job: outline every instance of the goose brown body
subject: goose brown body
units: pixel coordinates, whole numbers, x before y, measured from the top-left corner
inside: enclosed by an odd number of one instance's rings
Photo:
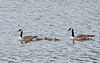
[[[37,39],[35,38],[39,36],[27,36],[22,37],[23,31],[22,29],[18,30],[21,32],[19,39],[21,41],[28,41],[35,40]]]
[[[38,36],[25,36],[21,38],[18,39],[21,41],[26,41],[24,40],[28,41],[35,40],[35,38]]]

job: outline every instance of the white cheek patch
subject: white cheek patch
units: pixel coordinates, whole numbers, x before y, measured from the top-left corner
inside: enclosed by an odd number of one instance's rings
[[[73,30],[71,27],[71,32]]]

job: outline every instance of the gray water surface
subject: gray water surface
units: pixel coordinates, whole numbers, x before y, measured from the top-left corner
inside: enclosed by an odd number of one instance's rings
[[[0,63],[100,63],[100,20],[100,1],[98,0],[0,0]],[[56,38],[60,39],[60,41],[49,41],[45,40],[37,41],[32,41],[29,43],[25,44],[21,44],[19,40],[18,41],[19,35],[20,34],[18,31],[20,28],[24,30],[23,36],[30,35],[36,35],[40,38],[48,37],[53,38],[57,37]],[[74,45],[70,39],[71,33],[71,32],[67,30],[71,27],[74,29],[75,33],[75,35],[82,34],[92,34],[96,36],[92,39],[94,40],[87,41],[81,42],[83,41],[75,41],[75,43]]]

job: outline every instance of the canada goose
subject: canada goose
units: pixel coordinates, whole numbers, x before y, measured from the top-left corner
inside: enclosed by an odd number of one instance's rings
[[[79,41],[84,40],[88,40],[92,38],[93,37],[95,36],[93,35],[88,35],[82,34],[75,36],[74,35],[74,31],[71,27],[68,31],[72,30],[70,31],[72,31],[72,34],[70,38],[72,39],[70,40],[78,40]]]
[[[35,38],[39,36],[27,36],[22,37],[23,31],[24,30],[20,29],[19,30],[20,33],[21,31],[19,39],[21,41],[30,41],[35,40],[37,39]]]

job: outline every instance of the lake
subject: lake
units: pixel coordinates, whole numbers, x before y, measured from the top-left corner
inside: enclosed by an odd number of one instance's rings
[[[100,63],[100,20],[100,1],[98,0],[55,0],[0,0],[0,41],[0,63]],[[18,31],[19,29],[23,29],[23,36],[31,35],[33,36],[37,36],[44,39],[44,37],[61,39],[59,40],[61,41],[52,41],[44,40],[36,41],[32,41],[28,43],[21,44],[21,43],[18,38],[19,38],[20,33]],[[75,32],[75,36],[79,34],[91,34],[96,36],[91,40],[87,41],[75,41],[75,45],[71,39],[70,41],[71,31],[68,31],[69,28],[73,28]]]

